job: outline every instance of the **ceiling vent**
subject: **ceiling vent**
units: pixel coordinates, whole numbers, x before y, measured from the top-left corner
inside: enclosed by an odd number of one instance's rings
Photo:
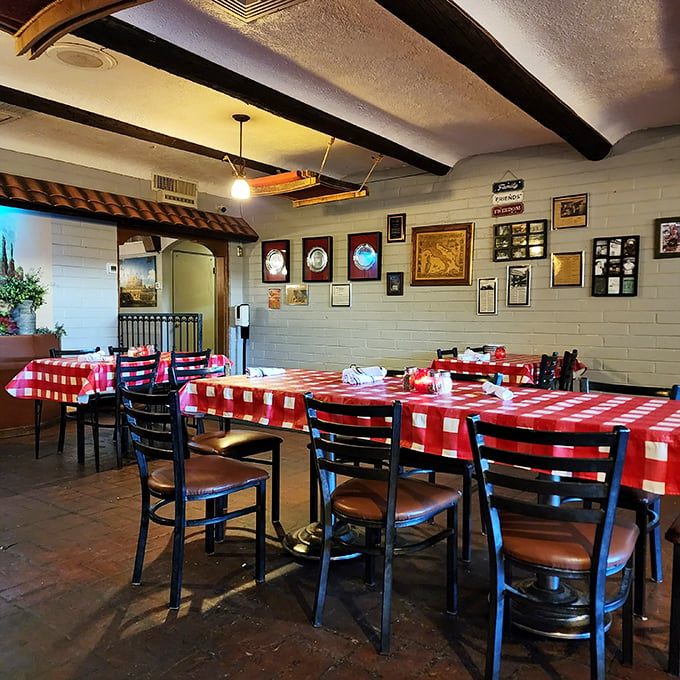
[[[221,6],[230,14],[244,22],[249,23],[268,15],[290,7],[305,0],[212,0],[217,4]]]
[[[178,204],[190,207],[197,207],[198,185],[194,182],[178,178],[169,177],[164,175],[154,174],[152,180],[152,189],[155,191],[156,201],[160,202]]]

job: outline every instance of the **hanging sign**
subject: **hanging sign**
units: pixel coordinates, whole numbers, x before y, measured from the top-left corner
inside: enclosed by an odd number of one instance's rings
[[[492,207],[492,217],[507,216],[521,214],[524,210],[524,203],[520,202],[511,204],[496,206]]]
[[[492,188],[492,193],[498,193],[510,191],[521,191],[524,187],[524,180],[516,178],[514,179],[509,179],[493,183]]]
[[[507,191],[509,192],[497,193],[492,195],[492,205],[501,205],[515,203],[523,201],[523,191]]]

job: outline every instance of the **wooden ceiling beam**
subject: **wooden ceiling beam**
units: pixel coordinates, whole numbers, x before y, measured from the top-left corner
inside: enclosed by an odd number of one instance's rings
[[[579,116],[516,60],[486,31],[463,10],[447,0],[375,0],[383,7],[454,59],[469,69],[505,98],[517,106],[538,122],[558,135],[586,158],[593,161],[603,159],[612,148],[611,143]]]
[[[391,157],[432,174],[442,176],[450,170],[450,166],[416,152],[377,134],[348,122],[210,61],[151,34],[112,17],[107,17],[75,30],[75,35],[130,57],[148,65],[235,98],[287,120],[385,156]]]

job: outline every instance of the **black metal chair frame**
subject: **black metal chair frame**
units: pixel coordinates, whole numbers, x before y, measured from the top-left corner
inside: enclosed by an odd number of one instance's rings
[[[553,389],[555,385],[555,374],[559,356],[558,351],[551,354],[542,354],[537,377],[535,383],[528,383],[522,384],[522,387],[536,388],[541,389]]]
[[[436,349],[437,359],[442,359],[450,355],[452,358],[457,358],[458,354],[458,351],[457,347],[453,347],[449,350],[441,349]]]
[[[140,585],[149,525],[151,521],[160,525],[173,527],[173,553],[169,609],[178,609],[180,605],[184,556],[185,530],[190,527],[205,526],[205,550],[208,555],[215,552],[216,526],[223,525],[227,521],[255,513],[255,581],[261,584],[265,579],[265,550],[266,472],[246,463],[210,456],[224,465],[226,474],[236,466],[240,467],[239,475],[243,480],[231,483],[219,482],[219,489],[189,495],[186,486],[187,473],[193,465],[187,447],[187,436],[177,391],[149,394],[132,391],[121,385],[119,389],[138,464],[141,486],[141,509],[140,526],[132,581],[133,585]],[[150,469],[148,464],[149,460],[163,460],[172,462],[174,483],[172,495],[158,495],[149,486]],[[249,489],[255,489],[255,503],[226,512],[228,496]],[[199,517],[187,516],[186,507],[188,502],[205,501],[205,514]],[[171,517],[163,509],[169,505],[175,506]]]
[[[616,521],[616,504],[624,462],[629,430],[619,426],[608,432],[556,432],[503,426],[481,421],[477,414],[466,418],[482,505],[483,519],[486,527],[490,564],[490,612],[486,660],[486,679],[499,678],[504,617],[512,617],[512,607],[523,604],[529,617],[554,606],[574,615],[588,615],[591,679],[605,679],[605,616],[623,606],[623,632],[622,655],[624,664],[632,664],[633,642],[633,599],[634,539],[639,530],[631,523],[621,524],[617,560],[609,560],[610,544]],[[589,585],[587,603],[571,602],[556,604],[544,599],[534,589],[517,587],[516,571],[538,574],[548,579],[584,579]],[[569,561],[558,556],[564,545],[563,534],[577,537],[566,543],[581,543],[594,524],[590,557],[573,561],[589,564],[590,570],[554,568]],[[572,447],[580,449],[578,456],[554,458],[551,454],[551,447]],[[527,550],[541,556],[519,559],[528,542],[536,540],[552,544]],[[559,499],[573,495],[588,499],[590,506],[559,503]],[[620,574],[617,592],[605,591],[607,578]],[[504,542],[503,526],[514,523],[516,535]],[[570,475],[590,474],[589,482],[577,482]],[[517,516],[525,518],[529,528],[517,527]],[[527,473],[527,469],[543,472],[537,476]],[[559,473],[555,468],[559,460]]]
[[[562,360],[560,367],[560,374],[557,382],[559,390],[572,391],[574,384],[574,370],[578,352],[577,348],[570,351],[565,351]]]
[[[360,552],[365,558],[365,580],[371,584],[375,582],[375,558],[384,557],[381,618],[380,653],[388,655],[391,635],[392,566],[393,556],[422,550],[446,538],[446,608],[449,613],[455,613],[457,608],[457,493],[426,481],[401,477],[400,448],[401,404],[398,400],[391,405],[362,406],[330,403],[316,400],[308,393],[305,398],[311,441],[322,499],[322,544],[312,625],[321,626],[326,595],[332,543],[341,543],[350,553]],[[380,520],[344,514],[336,502],[346,483],[351,486],[356,480],[377,481],[386,492],[384,512]],[[437,490],[448,499],[445,505],[431,507],[400,520],[396,519],[398,486],[406,494],[406,489]],[[447,519],[445,528],[418,541],[396,545],[395,540],[398,528],[423,524],[445,510]],[[365,543],[345,542],[341,536],[333,536],[334,519],[365,528]],[[383,425],[348,425],[344,419],[372,418]],[[335,488],[336,475],[349,479]],[[456,495],[451,503],[451,493]]]

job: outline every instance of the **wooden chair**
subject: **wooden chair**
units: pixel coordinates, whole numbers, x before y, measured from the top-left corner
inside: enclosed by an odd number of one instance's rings
[[[560,375],[558,381],[558,389],[572,392],[574,384],[574,371],[578,352],[577,348],[570,351],[565,351],[560,368]]]
[[[333,537],[334,518],[365,530],[365,541],[362,545],[345,544],[349,551],[363,553],[365,561],[365,580],[372,585],[375,579],[375,557],[383,557],[383,589],[381,615],[380,653],[389,654],[391,631],[392,565],[394,556],[423,549],[446,538],[446,610],[455,614],[457,607],[457,552],[456,537],[458,492],[447,487],[411,477],[400,477],[400,446],[401,402],[386,406],[358,406],[318,401],[308,393],[305,398],[312,448],[314,452],[322,502],[322,551],[319,568],[312,625],[321,626],[326,595],[332,542],[344,543],[341,537]],[[396,532],[401,528],[423,524],[445,510],[446,514],[446,527],[413,543],[395,543]],[[371,425],[347,425],[347,419],[370,419]],[[335,487],[335,476],[339,476],[345,480]]]
[[[618,426],[607,432],[558,432],[503,426],[481,421],[477,414],[466,418],[487,532],[490,566],[490,614],[486,661],[486,679],[499,678],[505,611],[516,626],[537,634],[553,635],[558,631],[542,629],[542,621],[552,628],[561,617],[577,615],[588,619],[587,631],[590,641],[591,679],[605,679],[605,644],[606,616],[623,606],[623,663],[632,664],[633,626],[632,581],[635,546],[639,531],[634,523],[616,519],[616,504],[624,462],[629,430]],[[564,580],[582,580],[586,602],[568,599]],[[556,499],[574,495],[587,498],[590,506],[554,503]],[[552,447],[572,447],[579,453],[574,457],[552,457]],[[520,585],[521,578],[534,573],[538,579],[536,588]],[[570,474],[598,475],[598,479],[576,484]],[[618,587],[607,588],[609,577],[619,575]],[[547,471],[538,476],[527,474],[527,470]],[[561,472],[554,471],[558,459]]]
[[[635,601],[634,607],[635,615],[646,619],[646,563],[647,535],[649,538],[649,543],[651,570],[651,581],[656,582],[663,582],[663,572],[660,527],[660,507],[661,497],[657,494],[626,486],[621,486],[618,502],[619,507],[633,511],[640,531],[640,536],[636,550]],[[584,377],[579,380],[581,392],[594,392],[680,400],[680,385],[674,385],[670,388],[664,388],[592,381]]]
[[[440,349],[436,349],[437,359],[441,359],[449,356],[456,359],[458,355],[458,351],[457,347],[454,347],[449,350]]]
[[[188,456],[187,437],[176,391],[151,394],[136,392],[121,386],[121,397],[137,460],[142,488],[141,518],[132,583],[140,586],[149,525],[151,521],[161,525],[173,527],[173,549],[169,609],[176,609],[180,607],[184,553],[185,532],[188,527],[205,526],[205,551],[213,555],[215,548],[215,526],[229,520],[255,513],[255,581],[260,584],[265,578],[265,525],[267,472],[259,467],[221,456]],[[255,502],[227,512],[217,510],[226,507],[226,499],[232,494],[244,492],[255,489]],[[205,501],[205,514],[200,516],[187,512],[188,503]],[[148,466],[151,460],[163,462]],[[167,505],[172,505],[172,512],[168,513]]]

